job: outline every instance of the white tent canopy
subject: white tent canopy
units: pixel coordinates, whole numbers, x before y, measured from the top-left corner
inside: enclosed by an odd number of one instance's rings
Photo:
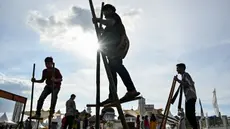
[[[16,123],[10,120],[9,121],[5,112],[0,118],[0,123],[8,125],[16,125]]]
[[[5,122],[3,121],[8,121],[8,119],[6,113],[4,113],[0,118],[0,123]]]
[[[18,124],[10,120],[3,122],[7,125],[14,125]]]

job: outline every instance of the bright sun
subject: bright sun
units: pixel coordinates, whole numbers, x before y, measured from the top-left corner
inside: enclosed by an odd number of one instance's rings
[[[81,36],[83,37],[81,37],[79,45],[78,50],[80,53],[82,55],[88,58],[92,59],[96,59],[96,54],[97,50],[99,47],[98,41],[96,37],[96,36],[91,33],[87,33],[83,35]]]

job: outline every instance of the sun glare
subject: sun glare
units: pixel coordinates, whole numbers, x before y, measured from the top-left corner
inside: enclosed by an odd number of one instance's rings
[[[96,36],[91,33],[86,33],[88,34],[84,34],[84,36],[82,35],[83,37],[81,39],[81,44],[80,42],[79,47],[78,51],[81,52],[79,53],[86,57],[91,59],[95,59],[96,57],[96,53],[99,48],[99,44],[97,39]]]

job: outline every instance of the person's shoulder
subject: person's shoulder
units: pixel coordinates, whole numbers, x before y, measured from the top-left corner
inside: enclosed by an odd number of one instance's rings
[[[47,68],[45,68],[44,67],[43,72],[47,72]]]
[[[116,13],[114,13],[114,16],[119,17],[120,17],[120,15]]]
[[[121,18],[119,14],[115,13],[114,14],[114,18],[117,19],[121,20]]]
[[[185,72],[184,74],[184,78],[185,78],[193,82],[193,80],[191,76],[188,72]]]
[[[60,71],[58,67],[57,69],[55,66],[55,70]]]
[[[71,102],[71,99],[68,99],[67,102]]]
[[[108,19],[112,19],[116,21],[120,21],[121,20],[120,16],[116,13],[111,14],[108,18]]]
[[[188,72],[184,72],[183,76],[188,77],[189,76],[190,78],[190,74]]]
[[[60,71],[59,69],[55,67],[55,71],[61,72]]]
[[[68,105],[72,105],[73,101],[70,99],[66,102]]]
[[[185,72],[185,74],[187,77],[191,77],[191,74],[187,72]]]

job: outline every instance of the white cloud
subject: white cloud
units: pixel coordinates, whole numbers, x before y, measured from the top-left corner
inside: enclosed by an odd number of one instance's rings
[[[28,94],[24,94],[24,92],[27,92],[31,89],[28,86],[28,81],[22,78],[12,77],[7,76],[2,73],[0,73],[0,84],[1,90],[7,91],[15,94],[23,96],[27,98],[30,95]],[[14,102],[10,100],[2,99],[1,97],[0,101],[1,105],[0,108],[0,112],[8,112],[13,111],[13,107],[15,102]]]
[[[136,22],[142,19],[140,19],[141,17],[141,13],[143,13],[143,10],[141,9],[130,9],[130,10],[122,14],[121,16],[123,23],[128,31],[135,31],[135,29],[138,25],[138,22]]]
[[[2,73],[0,73],[0,84],[9,83],[14,83],[24,86],[28,86],[29,85],[29,81],[27,80],[14,77],[9,77]]]
[[[74,6],[67,10],[63,10],[58,12],[51,16],[47,17],[43,16],[40,12],[36,11],[32,11],[29,13],[28,20],[28,25],[34,29],[40,36],[40,39],[42,42],[51,43],[54,47],[68,51],[70,51],[77,55],[81,54],[81,56],[94,57],[96,50],[97,45],[97,41],[96,37],[91,18],[91,14],[90,10],[75,6]],[[127,19],[131,19],[133,23],[135,19],[137,14],[138,16],[140,11],[131,10],[131,11],[124,14],[124,22],[126,22],[127,21],[128,25],[132,26],[132,28],[134,24],[127,20]]]

